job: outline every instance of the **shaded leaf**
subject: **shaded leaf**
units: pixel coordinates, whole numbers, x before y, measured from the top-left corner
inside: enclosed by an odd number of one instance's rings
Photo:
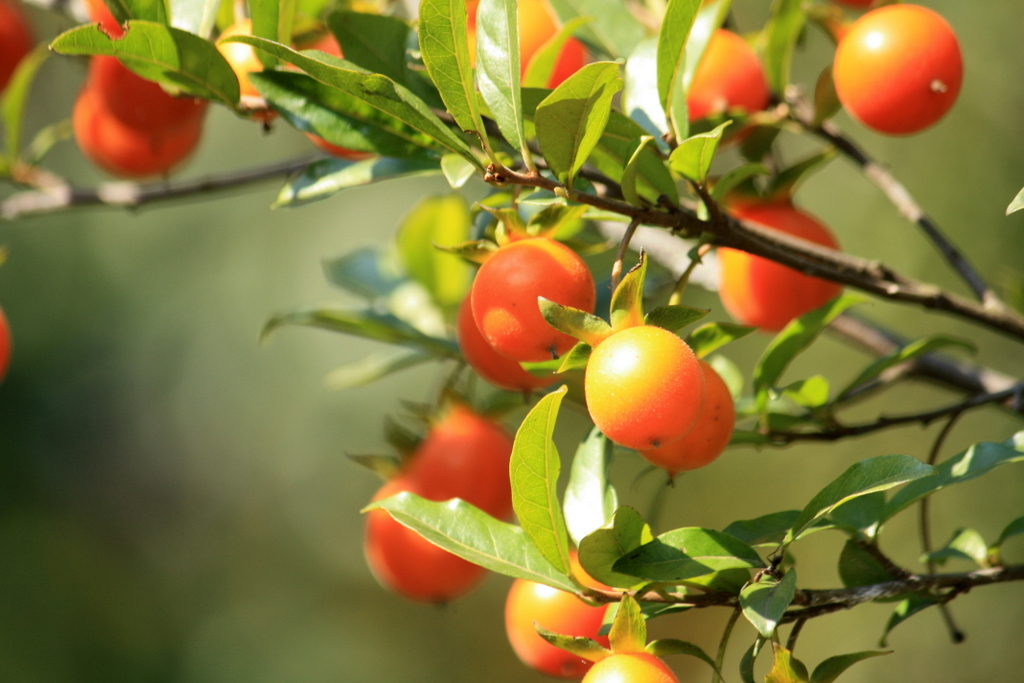
[[[374,354],[352,363],[334,369],[325,377],[325,383],[329,389],[336,390],[346,389],[368,385],[384,377],[407,368],[430,361],[436,360],[436,356],[415,351],[406,351],[397,353],[381,354]]]
[[[1005,541],[1014,536],[1024,534],[1024,515],[1012,521],[1005,527],[992,547],[997,548],[1001,547]]]
[[[758,328],[729,323],[708,323],[695,329],[687,336],[686,341],[698,358],[703,358],[731,342],[746,336]]]
[[[591,638],[565,635],[554,633],[545,629],[536,622],[533,623],[537,632],[546,642],[588,661],[596,662],[609,656],[611,652]]]
[[[837,526],[852,530],[862,535],[866,538],[871,539],[877,534],[885,503],[885,492],[879,491],[852,499],[838,506],[830,513],[829,518]]]
[[[797,659],[793,657],[791,651],[781,646],[775,646],[774,651],[774,659],[773,666],[765,678],[765,683],[808,683],[808,678],[806,667]]]
[[[638,206],[642,204],[637,190],[637,174],[639,169],[639,165],[643,158],[643,153],[647,145],[655,139],[648,135],[640,138],[635,142],[630,153],[628,161],[623,171],[620,186],[624,199],[631,204]]]
[[[580,342],[573,347],[569,352],[563,355],[556,370],[557,373],[564,373],[576,369],[584,369],[588,363],[592,348],[590,345],[584,342]]]
[[[613,587],[631,589],[641,586],[645,581],[615,571],[611,568],[623,556],[653,539],[650,529],[638,512],[631,507],[621,506],[614,512],[611,523],[590,533],[578,543],[578,555],[580,563],[590,576],[596,580]]]
[[[396,82],[408,85],[408,70],[406,66],[406,51],[410,28],[406,22],[398,18],[384,15],[349,11],[334,11],[327,18],[327,25],[336,37],[346,60],[370,72],[384,75]]]
[[[361,186],[395,178],[439,174],[438,162],[427,160],[407,160],[382,157],[355,162],[349,162],[338,159],[324,159],[313,162],[300,175],[283,186],[272,206],[276,208],[298,206],[330,197],[345,189]]]
[[[806,23],[806,13],[801,0],[773,0],[771,13],[764,30],[766,44],[763,56],[766,77],[773,92],[780,94],[789,82],[793,54],[797,40]]]
[[[290,44],[291,42],[296,0],[248,0],[250,7],[250,12],[253,34],[283,44]],[[266,68],[276,66],[278,61],[274,58],[262,53],[259,57]],[[215,17],[216,11],[220,4],[219,0],[210,0],[203,3],[212,9],[211,17]],[[208,35],[201,30],[196,30],[197,35]],[[200,19],[197,25],[204,21]]]
[[[689,180],[703,184],[706,179],[718,145],[726,127],[733,122],[727,121],[708,132],[692,136],[682,141],[670,156],[669,163],[671,168]]]
[[[612,329],[617,332],[627,328],[645,324],[643,309],[643,294],[648,262],[646,254],[641,251],[638,263],[625,274],[616,287],[612,294],[610,305],[610,320]]]
[[[740,666],[740,672],[741,680],[745,683],[756,683],[754,677],[754,664],[764,644],[768,641],[759,635],[751,646],[745,652],[741,659]]]
[[[845,587],[860,587],[889,581],[894,578],[881,562],[877,559],[859,543],[853,540],[847,540],[840,555],[838,565],[839,575]]]
[[[768,545],[776,545],[781,542],[800,514],[798,510],[791,510],[767,514],[757,518],[732,522],[723,531],[751,546]]]
[[[897,606],[891,615],[886,625],[882,636],[879,643],[881,647],[886,647],[889,634],[896,626],[923,610],[931,606],[938,604],[937,600],[925,594],[914,594],[903,601]]]
[[[702,319],[709,314],[709,310],[680,305],[666,305],[652,309],[644,318],[644,324],[660,327],[674,333]]]
[[[549,0],[560,21],[566,23],[577,17],[583,17],[593,20],[585,27],[578,32],[584,40],[598,47],[611,58],[626,57],[645,33],[643,28],[620,0]]]
[[[790,569],[779,581],[767,575],[759,582],[750,584],[740,592],[740,603],[744,615],[762,637],[769,638],[792,601],[796,588],[796,569]]]
[[[769,175],[770,171],[765,165],[758,163],[748,163],[728,171],[715,181],[711,192],[712,198],[719,202],[723,201],[728,193],[737,186],[747,180],[757,175]]]
[[[916,340],[907,344],[887,355],[874,361],[858,374],[840,393],[838,398],[842,398],[853,389],[879,376],[887,369],[904,362],[941,349],[953,346],[968,350],[972,353],[976,351],[976,346],[970,341],[937,335]]]
[[[374,472],[384,480],[389,480],[398,474],[401,469],[401,460],[393,455],[364,455],[346,454],[346,457],[356,463]]]
[[[371,302],[388,296],[404,280],[389,252],[378,246],[369,246],[347,253],[341,257],[323,262],[325,275],[329,283],[343,290],[364,298]]]
[[[613,567],[616,572],[653,581],[663,582],[682,581],[727,569],[740,568],[762,568],[764,564],[757,552],[738,539],[722,532],[694,527],[685,527],[670,531],[624,555]]]
[[[559,331],[581,340],[591,346],[595,346],[612,333],[612,328],[602,319],[585,311],[556,303],[543,297],[538,297],[538,303],[542,315],[547,323]]]
[[[713,659],[704,652],[702,648],[692,643],[686,641],[674,639],[662,639],[650,642],[644,650],[648,653],[660,657],[676,654],[681,654],[695,657],[706,663],[716,671],[719,671]]]
[[[851,666],[863,660],[883,655],[891,654],[891,651],[865,651],[830,657],[823,661],[816,667],[810,679],[811,683],[832,683]]]
[[[563,511],[568,532],[574,543],[579,546],[584,538],[610,521],[618,506],[616,490],[609,481],[608,472],[612,462],[613,444],[595,427],[578,447],[572,462],[569,479],[563,499]]]

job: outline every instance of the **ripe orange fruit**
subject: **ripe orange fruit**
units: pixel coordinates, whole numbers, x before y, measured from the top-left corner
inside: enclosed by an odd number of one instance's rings
[[[100,28],[111,38],[121,38],[124,34],[124,30],[110,11],[103,0],[85,0],[86,7],[90,20],[94,23],[100,24]]]
[[[750,112],[763,110],[770,102],[770,94],[762,65],[755,51],[742,37],[728,30],[719,29],[713,35],[694,75],[687,97],[687,103],[689,120],[693,121],[735,109]]]
[[[208,101],[192,97],[175,97],[164,91],[159,84],[140,77],[126,67],[116,57],[97,55],[90,60],[87,79],[87,85],[102,102],[105,108],[124,125],[145,131],[168,130],[176,128],[190,121],[201,119],[208,105]]]
[[[15,69],[22,59],[33,48],[33,38],[27,19],[15,0],[0,0],[0,91],[5,88]]]
[[[622,653],[612,655],[596,663],[583,679],[583,683],[679,683],[677,678],[668,666],[658,657],[645,653]]]

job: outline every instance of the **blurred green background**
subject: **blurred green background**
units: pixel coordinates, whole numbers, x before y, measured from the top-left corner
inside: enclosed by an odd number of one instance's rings
[[[16,339],[13,365],[0,390],[0,680],[30,683],[75,681],[204,683],[506,681],[543,680],[517,663],[505,640],[501,616],[508,578],[491,576],[475,593],[443,609],[408,603],[377,586],[362,560],[360,510],[379,481],[346,459],[345,453],[387,452],[380,425],[404,400],[429,401],[437,384],[436,368],[413,369],[366,388],[329,393],[321,380],[333,368],[379,349],[375,344],[318,331],[286,328],[261,347],[257,334],[268,315],[299,306],[346,301],[323,280],[322,260],[389,239],[404,213],[423,195],[449,191],[442,178],[368,186],[296,210],[268,210],[278,184],[135,211],[92,209],[0,223],[0,241],[10,252],[0,272],[0,299]],[[1024,63],[1018,2],[959,3],[931,2],[957,28],[966,57],[966,79],[959,103],[941,125],[913,139],[885,139],[839,119],[872,153],[886,162],[995,284],[1024,271],[1024,218],[1002,214],[1024,181]],[[660,529],[691,525],[721,528],[733,520],[803,506],[815,491],[857,459],[888,452],[925,457],[938,429],[911,427],[829,446],[811,445],[772,451],[733,449],[712,466],[681,478],[668,497]],[[954,647],[936,611],[924,612],[892,633],[893,655],[858,664],[845,681],[1012,681],[1024,670],[1024,583],[978,588],[951,607],[968,639]],[[846,249],[960,291],[928,245],[847,162],[837,161],[803,188],[799,202],[832,226]],[[1024,468],[1011,466],[935,497],[932,535],[941,544],[960,526],[972,526],[992,541],[1007,521],[1024,513]],[[213,110],[201,149],[182,175],[194,177],[311,152],[305,138],[281,125],[265,136],[256,125]],[[862,309],[907,335],[947,332],[976,340],[981,363],[1024,377],[1022,346],[944,317],[874,301]],[[874,648],[893,605],[870,605],[810,622],[796,653],[811,665],[830,655]],[[38,128],[68,113],[84,71],[74,59],[48,61],[31,103],[30,127]],[[818,533],[795,548],[802,586],[838,587],[835,563],[843,539]],[[947,442],[945,457],[980,439],[1002,440],[1024,425],[1020,419],[992,407],[963,418]],[[686,638],[713,652],[726,617],[724,611],[694,611],[652,623],[653,635]],[[850,376],[867,357],[828,337],[792,369],[793,378],[821,371],[839,379]],[[883,402],[851,410],[851,419],[951,402],[955,395],[919,383],[892,391]],[[920,571],[915,512],[898,517],[882,536],[882,547],[900,562]],[[624,452],[614,468],[624,498],[645,510],[659,482],[650,476],[633,485],[642,463]],[[83,186],[103,181],[67,142],[52,153],[51,166]],[[812,29],[795,68],[802,83],[811,83],[829,59],[829,44]],[[730,347],[727,355],[749,371],[768,338],[757,334]],[[758,27],[768,2],[736,1],[739,29]],[[566,456],[588,425],[568,412],[559,429]],[[682,681],[710,679],[706,666],[679,656],[671,661]],[[726,680],[737,681],[735,665],[754,633],[742,625],[731,648]],[[51,37],[63,24],[40,10],[31,11],[40,36]],[[724,318],[713,295],[697,291],[690,300]],[[1018,539],[1005,548],[1009,561],[1024,561],[1024,544]]]

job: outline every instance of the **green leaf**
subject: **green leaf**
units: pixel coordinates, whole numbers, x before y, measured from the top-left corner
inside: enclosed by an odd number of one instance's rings
[[[405,21],[391,16],[349,11],[334,11],[327,17],[327,25],[336,37],[346,60],[370,72],[383,75],[398,83],[408,86],[408,70],[406,66],[406,50],[409,37],[410,27]]]
[[[859,543],[853,540],[847,540],[839,557],[838,569],[840,578],[845,587],[857,587],[877,584],[890,581],[894,578],[880,561]]]
[[[674,333],[704,318],[711,311],[707,310],[680,305],[665,305],[653,309],[644,316],[644,324],[660,327]]]
[[[769,344],[754,370],[754,389],[758,399],[759,408],[763,411],[767,404],[767,390],[776,385],[780,377],[793,359],[811,345],[825,327],[842,312],[863,301],[860,297],[849,295],[842,295],[824,306],[808,313],[790,322]]]
[[[937,600],[925,594],[914,594],[909,597],[900,603],[895,609],[887,623],[879,644],[882,647],[886,647],[888,635],[896,626],[923,610],[931,606],[938,604]]]
[[[520,63],[516,0],[481,0],[477,12],[477,77],[481,95],[502,134],[512,147],[519,150],[525,159],[530,159],[530,150],[526,147],[523,129],[523,114],[520,83]]]
[[[840,392],[837,400],[843,398],[853,389],[877,377],[893,366],[935,351],[952,346],[976,352],[976,346],[969,341],[938,335],[916,340],[907,344],[870,364]]]
[[[452,189],[458,189],[463,187],[468,180],[476,174],[477,168],[461,156],[456,154],[447,154],[441,157],[440,165],[442,172]]]
[[[793,509],[764,515],[755,519],[735,521],[727,526],[723,531],[751,546],[775,546],[781,543],[801,512]],[[830,525],[819,522],[810,528],[805,535],[821,528],[826,528]]]
[[[571,370],[578,369],[584,369],[588,362],[593,347],[583,341],[573,346],[568,353],[564,354],[556,370],[557,373],[564,373]]]
[[[884,492],[879,491],[852,499],[838,506],[830,513],[829,517],[834,524],[840,527],[852,530],[863,535],[867,539],[873,539],[878,531],[886,497]]]
[[[617,572],[653,581],[664,582],[683,581],[726,569],[741,568],[762,568],[764,564],[757,552],[738,539],[722,532],[694,527],[685,527],[664,533],[652,541],[624,555],[612,568]]]
[[[610,305],[610,316],[611,328],[616,331],[631,327],[640,325],[645,323],[643,312],[643,293],[648,263],[648,259],[645,252],[641,251],[638,263],[626,272],[612,294]]]
[[[657,68],[658,90],[661,103],[674,136],[678,141],[687,138],[689,128],[686,101],[686,92],[683,80],[686,66],[686,43],[697,12],[700,6],[700,0],[669,0],[659,32],[657,55]]]
[[[532,235],[556,238],[561,234],[572,230],[571,224],[579,221],[586,211],[587,207],[583,205],[573,205],[573,206],[554,204],[544,208],[530,218],[526,228],[528,233]]]
[[[557,497],[557,482],[560,470],[559,454],[552,438],[560,404],[567,391],[565,386],[544,396],[524,419],[516,434],[510,465],[510,474],[514,510],[522,528],[547,560],[556,568],[568,575],[570,571],[568,540],[565,523]]]
[[[401,463],[400,459],[392,455],[363,455],[345,454],[348,459],[372,471],[380,476],[382,480],[386,481],[398,475],[401,470]]]
[[[765,190],[765,195],[777,201],[788,199],[793,196],[801,183],[823,167],[830,161],[838,156],[838,151],[835,147],[829,146],[772,176]]]
[[[821,375],[815,375],[809,378],[792,383],[783,389],[783,395],[798,405],[813,409],[822,407],[829,402],[830,387],[827,379]]]
[[[373,354],[353,363],[339,367],[331,371],[325,378],[325,383],[329,389],[339,390],[365,386],[396,372],[427,362],[436,360],[436,356],[415,351],[404,351],[399,353]]]
[[[741,659],[740,666],[740,675],[743,683],[756,683],[754,677],[754,664],[764,644],[768,641],[759,635],[751,646],[745,652]]]
[[[708,132],[692,136],[682,141],[670,156],[669,161],[671,168],[690,180],[703,184],[707,177],[712,162],[725,128],[733,122],[727,121]]]
[[[338,288],[364,298],[370,302],[375,302],[390,295],[405,279],[398,271],[397,264],[391,254],[391,250],[378,246],[369,246],[350,252],[339,258],[324,262],[325,276],[329,283]]]
[[[381,157],[355,162],[349,162],[338,159],[324,159],[313,162],[300,175],[283,186],[272,208],[293,207],[328,198],[346,189],[402,177],[433,175],[440,173],[437,162],[425,160],[407,160]]]
[[[537,297],[540,311],[546,322],[557,330],[581,340],[591,346],[595,346],[612,333],[612,328],[602,319],[585,311],[556,303],[543,297]]]
[[[1012,521],[1005,527],[992,547],[997,548],[1001,547],[1005,541],[1014,536],[1024,534],[1024,515]]]
[[[592,578],[612,587],[631,589],[638,588],[647,582],[616,572],[612,568],[619,559],[628,553],[653,540],[650,528],[635,509],[627,506],[621,506],[614,512],[611,523],[592,532],[581,540],[578,545],[578,557],[582,566]]]
[[[695,657],[706,663],[718,672],[718,668],[713,659],[704,652],[702,648],[690,642],[674,639],[662,639],[653,641],[646,646],[645,652],[660,657],[676,654],[681,654]]]
[[[477,131],[484,136],[484,130],[478,109],[467,36],[468,17],[465,0],[421,0],[419,8],[419,46],[428,75],[437,87],[444,104],[462,131]]]
[[[935,466],[934,475],[920,479],[893,495],[887,503],[881,521],[886,521],[911,504],[950,485],[969,481],[984,474],[1001,465],[1024,461],[1024,431],[1015,435],[1003,443],[982,442],[973,445],[963,452]]]
[[[955,531],[949,541],[941,548],[921,556],[921,562],[930,562],[942,566],[950,559],[966,559],[974,562],[983,568],[989,566],[988,557],[988,547],[984,539],[977,530],[969,528],[962,528]]]
[[[767,575],[759,582],[750,584],[741,591],[739,600],[744,615],[762,637],[770,638],[795,595],[797,577],[795,569],[790,569],[779,581]]]
[[[765,165],[758,163],[749,163],[740,166],[729,171],[722,175],[714,184],[711,192],[712,198],[719,202],[723,201],[730,190],[747,180],[757,175],[769,175],[770,171]]]
[[[1009,215],[1024,208],[1024,189],[1022,189],[1015,197],[1013,201],[1008,206],[1006,210],[1006,215]]]
[[[695,73],[710,41],[716,30],[720,28],[726,20],[731,4],[731,0],[705,0],[701,5],[691,26],[686,42],[686,50],[683,74],[683,91],[688,93]]]
[[[575,32],[592,21],[592,17],[575,17],[561,26],[555,34],[541,45],[530,59],[522,79],[522,87],[533,87],[542,88],[547,87],[561,54],[563,47]]]
[[[179,29],[147,21],[132,20],[123,38],[112,40],[96,25],[86,25],[72,29],[58,36],[50,46],[57,53],[72,55],[108,55],[118,57],[127,68],[142,77],[191,95],[220,102],[233,108],[237,105],[239,98],[238,80],[226,60],[212,43],[198,36]]]
[[[2,93],[2,100],[0,100],[0,122],[2,122],[3,137],[5,145],[4,154],[12,161],[18,158],[21,148],[22,128],[26,106],[32,85],[39,69],[50,53],[45,44],[40,44],[19,61]]]
[[[461,155],[482,170],[482,164],[462,138],[444,125],[422,100],[405,87],[382,75],[364,73],[353,69],[349,63],[329,56],[311,57],[320,54],[314,51],[301,53],[284,46],[251,36],[233,36],[226,41],[247,43],[292,64],[318,81],[338,89],[343,93],[377,110],[434,139],[439,146]]]
[[[407,491],[371,504],[364,511],[380,508],[388,511],[397,521],[418,533],[432,543],[468,561],[505,575],[536,582],[569,592],[575,592],[578,588],[565,573],[551,565],[520,527],[497,520],[471,505],[458,499],[442,502],[428,501]]]
[[[552,170],[564,185],[571,187],[576,174],[600,139],[610,116],[612,98],[622,87],[622,80],[618,73],[619,65],[609,62],[596,62],[585,66],[561,84],[536,107],[535,124],[540,145]]]
[[[624,70],[625,83],[622,98],[622,109],[635,121],[641,124],[647,133],[659,139],[669,130],[665,112],[662,105],[658,90],[657,65],[657,56],[658,42],[657,38],[646,38],[640,42],[628,57]]]
[[[295,15],[296,0],[248,0],[250,7],[253,34],[283,44],[291,44],[292,28]],[[278,64],[277,59],[264,54],[259,56],[265,67],[272,67]],[[211,5],[215,16],[220,1],[211,0],[207,4]],[[207,33],[198,32],[199,36]]]
[[[640,161],[644,158],[643,153],[648,144],[655,139],[651,136],[647,135],[640,138],[635,142],[627,163],[623,171],[620,186],[623,196],[628,203],[638,206],[642,205],[637,190],[637,175],[639,168]]]
[[[765,26],[766,45],[763,56],[766,77],[773,92],[780,94],[789,82],[793,54],[796,43],[806,23],[806,11],[801,0],[774,0],[769,19]]]
[[[758,328],[729,323],[708,323],[695,329],[687,336],[686,341],[698,358],[704,358],[713,352],[731,342],[746,336]]]
[[[613,515],[618,507],[617,494],[608,477],[608,471],[612,463],[613,444],[595,427],[579,446],[572,461],[569,480],[563,499],[563,511],[568,532],[574,543],[579,546],[583,539],[612,520]]]
[[[883,655],[891,654],[891,651],[865,651],[849,654],[833,656],[823,661],[816,667],[810,679],[811,683],[832,683],[851,666],[863,660]]]
[[[623,595],[609,634],[609,641],[613,652],[618,654],[629,653],[639,653],[645,651],[647,636],[646,622],[639,605],[631,595]]]
[[[595,662],[605,658],[612,653],[594,640],[588,637],[571,636],[554,633],[545,629],[534,621],[534,626],[538,634],[547,642],[561,649],[569,652],[585,660]]]
[[[808,678],[806,668],[799,660],[793,657],[791,651],[781,646],[775,646],[773,666],[766,676],[765,683],[808,683]]]
[[[585,17],[593,21],[579,32],[581,37],[587,42],[596,46],[613,59],[627,56],[644,36],[644,30],[621,0],[548,0],[561,22],[566,23],[577,17]]]
[[[169,20],[174,27],[199,36],[209,36],[215,24],[220,4],[220,0],[167,0],[167,15],[162,21]],[[155,19],[156,22],[162,19]]]
[[[163,24],[168,24],[168,7],[169,3],[164,0],[117,0],[105,4],[120,24],[132,19],[140,19]]]
[[[451,309],[456,308],[465,296],[472,276],[471,266],[457,256],[435,248],[434,245],[459,243],[468,239],[472,230],[469,208],[465,199],[458,193],[425,197],[404,218],[399,228],[396,241],[401,262],[412,279],[422,284],[439,307]]]
[[[856,497],[883,490],[930,475],[935,469],[908,455],[882,455],[863,460],[850,466],[846,471],[820,491],[808,504],[794,523],[785,540],[788,543],[800,537],[801,533],[815,521],[826,515],[843,503]]]

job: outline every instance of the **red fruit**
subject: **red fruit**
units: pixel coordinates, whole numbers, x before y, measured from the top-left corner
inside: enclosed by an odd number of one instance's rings
[[[679,683],[677,678],[668,666],[656,656],[644,653],[622,653],[612,655],[596,663],[583,679],[583,683]]]
[[[698,360],[688,345],[676,335],[662,328],[644,325],[624,329],[609,336],[593,349],[587,366],[584,385],[588,410],[594,423],[607,437],[624,446],[639,450],[650,449],[659,450],[688,433],[694,427],[704,401],[704,379]]]
[[[866,126],[880,132],[895,135],[911,134],[927,128],[940,120],[953,105],[961,87],[963,68],[961,51],[954,31],[942,16],[928,8],[907,4],[885,6],[866,13],[853,24],[838,45],[833,66],[833,76],[839,100],[851,115]]]
[[[100,24],[100,28],[111,38],[121,38],[124,34],[124,30],[110,11],[103,0],[86,0],[86,6],[89,17],[92,22]]]
[[[144,131],[168,130],[180,127],[188,122],[201,120],[209,102],[193,97],[176,97],[169,94],[158,84],[138,76],[122,64],[117,58],[109,56],[94,56],[90,62],[86,86],[101,100],[104,107],[123,124]]]
[[[385,587],[409,599],[429,603],[446,603],[460,596],[472,588],[485,574],[484,568],[466,561],[434,545],[415,532],[395,521],[386,510],[376,509],[367,513],[364,546],[365,559],[376,579]],[[405,477],[400,477],[385,484],[374,497],[373,501],[385,499],[405,490],[429,499],[419,484]]]
[[[704,378],[705,400],[696,424],[690,432],[681,438],[656,450],[640,451],[641,455],[650,463],[666,470],[671,475],[705,466],[718,458],[729,444],[735,422],[735,405],[728,387],[718,373],[705,361],[699,360]]]
[[[33,48],[33,40],[27,19],[18,5],[14,0],[0,0],[0,91],[5,88],[19,62]]]
[[[357,161],[367,159],[376,156],[372,153],[354,150],[336,145],[328,142],[322,138],[312,133],[306,132],[305,135],[312,143],[322,151],[332,156],[352,161]]]
[[[494,252],[485,262],[477,273],[470,294],[473,316],[482,335],[497,352],[521,362],[549,360],[560,355],[575,345],[576,340],[548,325],[539,311],[538,298],[543,297],[560,304],[592,312],[596,296],[593,279],[583,260],[565,245],[547,238],[529,238],[511,243]]]
[[[511,514],[512,508],[509,466],[513,443],[512,437],[496,422],[478,414],[462,404],[453,404],[433,427],[411,457],[404,473],[407,480],[415,482],[427,498],[438,501],[458,497],[499,519],[506,518]]]
[[[839,284],[806,275],[775,262],[734,249],[722,248],[717,251],[720,269],[720,297],[724,306],[735,319],[746,325],[758,326],[770,331],[779,331],[795,318],[819,307],[840,294],[842,288]],[[788,202],[778,203],[750,203],[733,205],[729,208],[737,217],[833,249],[838,249],[838,243],[829,230],[812,216],[797,209]]]
[[[486,340],[479,331],[473,318],[468,296],[460,306],[457,323],[457,334],[461,352],[467,364],[486,381],[499,388],[526,394],[555,382],[555,377],[539,377],[523,369],[519,363],[497,352]]]
[[[11,336],[8,322],[4,314],[2,309],[0,309],[0,381],[2,381],[6,373],[9,366],[11,354],[12,344]]]
[[[763,110],[770,102],[770,94],[761,63],[756,53],[743,38],[727,30],[720,29],[715,32],[695,73],[687,97],[688,114],[691,121],[722,113],[734,109],[750,112]]]

